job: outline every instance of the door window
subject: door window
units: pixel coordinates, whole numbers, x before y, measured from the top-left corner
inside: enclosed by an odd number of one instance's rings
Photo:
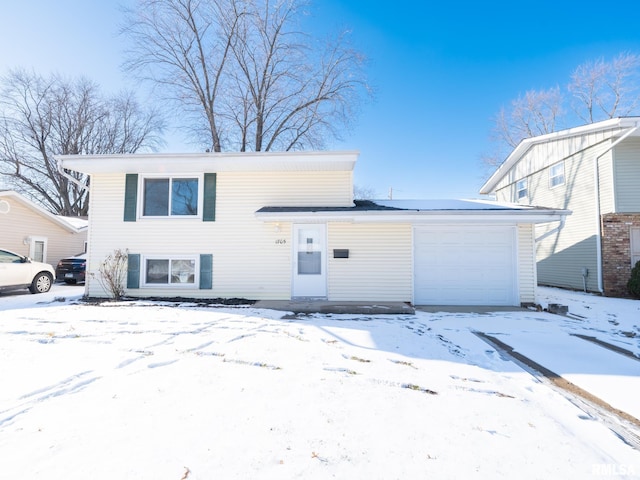
[[[318,275],[322,274],[322,261],[319,240],[317,231],[307,230],[299,230],[298,246],[298,275]]]
[[[43,241],[35,241],[34,243],[34,247],[33,260],[37,261],[38,262],[44,262],[44,252],[45,242]]]

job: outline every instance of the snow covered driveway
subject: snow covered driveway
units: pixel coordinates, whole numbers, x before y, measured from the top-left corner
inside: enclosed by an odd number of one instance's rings
[[[82,291],[57,285],[50,295],[0,297],[0,449],[2,478],[87,479],[278,479],[301,478],[407,479],[420,478],[639,478],[640,452],[625,444],[596,417],[587,415],[564,397],[498,353],[472,332],[482,330],[533,356],[541,363],[556,361],[559,373],[588,378],[594,390],[605,384],[611,402],[640,396],[636,389],[640,363],[607,351],[570,333],[592,335],[640,354],[638,302],[624,301],[620,304],[591,296],[563,297],[564,292],[548,289],[541,300],[567,304],[583,317],[579,320],[538,312],[505,312],[485,315],[419,312],[415,315],[366,317],[343,315],[318,315],[282,320],[282,312],[249,308],[217,308],[144,302],[95,305],[74,303]],[[583,359],[564,369],[566,359]],[[640,402],[629,401],[624,407],[632,410]],[[59,296],[65,300],[42,304]]]

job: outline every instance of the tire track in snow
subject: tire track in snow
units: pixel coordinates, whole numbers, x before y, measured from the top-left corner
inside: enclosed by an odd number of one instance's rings
[[[592,418],[598,419],[617,436],[627,444],[636,450],[640,450],[640,420],[631,415],[612,406],[598,397],[570,382],[561,376],[515,350],[511,346],[492,336],[480,331],[473,331],[474,334],[494,348],[507,359],[515,363],[535,377],[540,379],[560,393],[572,403]]]

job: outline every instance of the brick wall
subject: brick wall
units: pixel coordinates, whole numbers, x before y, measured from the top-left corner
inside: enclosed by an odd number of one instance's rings
[[[602,235],[603,281],[604,295],[614,297],[630,297],[626,284],[630,278],[631,266],[630,239],[630,227],[640,227],[640,213],[636,214],[602,214]]]

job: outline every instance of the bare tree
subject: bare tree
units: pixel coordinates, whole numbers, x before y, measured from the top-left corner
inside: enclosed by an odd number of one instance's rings
[[[363,72],[364,58],[349,45],[347,31],[327,42],[319,42],[302,32],[297,24],[307,4],[304,0],[138,0],[136,8],[126,10],[126,22],[122,31],[132,42],[125,68],[150,81],[180,106],[193,139],[214,151],[234,150],[245,151],[287,150],[322,147],[328,137],[337,138],[354,117],[360,100],[369,92]]]
[[[378,198],[377,194],[375,189],[369,186],[354,185],[353,189],[354,199],[357,200],[369,200]]]
[[[637,111],[640,101],[640,55],[629,53],[621,53],[608,63],[603,58],[583,63],[575,69],[571,77],[571,81],[568,86],[568,90],[573,97],[572,107],[577,116],[586,123],[592,123],[602,120],[631,114]]]
[[[502,108],[493,120],[494,126],[490,139],[494,150],[482,156],[483,163],[491,168],[500,164],[507,154],[524,139],[553,132],[562,125],[576,125],[582,123],[591,123],[615,117],[638,114],[640,105],[640,55],[631,53],[622,53],[608,62],[603,59],[585,62],[575,69],[567,86],[567,95],[563,94],[559,87],[538,91],[531,90],[511,103],[508,109]],[[565,103],[570,103],[570,109],[565,107]],[[571,97],[571,101],[567,102],[566,96]]]
[[[69,216],[86,216],[88,212],[88,191],[84,188],[88,183],[88,177],[77,173],[70,173],[74,180],[58,171],[55,154],[88,154],[133,153],[141,149],[154,149],[160,142],[158,135],[162,132],[163,122],[156,111],[143,111],[131,93],[125,92],[110,98],[102,97],[97,85],[86,79],[67,80],[55,75],[46,77],[20,70],[10,71],[1,81],[2,93],[0,100],[0,173],[8,184],[53,213]]]
[[[490,154],[484,154],[483,163],[494,166],[502,162],[504,151],[514,149],[523,139],[545,134],[555,131],[558,121],[563,112],[563,96],[558,86],[542,91],[531,90],[511,102],[511,107],[508,111],[504,106],[494,118],[494,126],[491,138],[496,150]]]

